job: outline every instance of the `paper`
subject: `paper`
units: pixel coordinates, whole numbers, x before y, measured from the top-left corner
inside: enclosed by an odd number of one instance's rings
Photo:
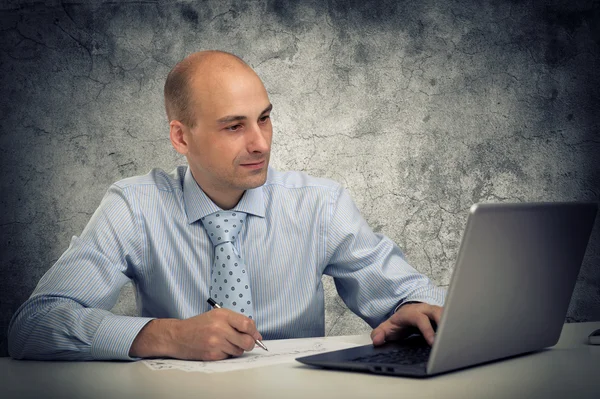
[[[301,339],[271,340],[263,341],[269,351],[264,351],[260,347],[256,346],[254,350],[250,352],[245,352],[241,357],[209,362],[197,361],[189,361],[170,359],[154,359],[142,360],[142,362],[152,370],[180,370],[190,372],[202,372],[209,373],[233,371],[284,363],[295,362],[295,358],[315,354],[322,352],[344,349],[358,346],[359,344],[335,341],[330,339],[320,338],[303,338]]]

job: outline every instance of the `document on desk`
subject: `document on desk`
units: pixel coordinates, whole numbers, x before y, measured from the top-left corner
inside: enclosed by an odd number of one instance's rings
[[[302,338],[300,339],[270,340],[263,341],[269,350],[268,352],[261,349],[257,346],[253,351],[244,353],[241,357],[228,359],[217,361],[189,361],[170,359],[151,359],[141,361],[152,370],[180,370],[190,372],[202,372],[206,373],[225,372],[291,362],[294,362],[296,357],[305,356],[323,352],[349,348],[359,346],[359,344],[329,340],[324,338]]]

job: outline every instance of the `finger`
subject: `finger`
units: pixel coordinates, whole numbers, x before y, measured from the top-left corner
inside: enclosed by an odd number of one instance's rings
[[[424,312],[429,318],[435,322],[436,326],[439,326],[441,320],[443,308],[438,306],[432,305],[431,305],[422,311]]]
[[[416,319],[416,325],[419,329],[421,333],[430,346],[433,345],[434,339],[435,334],[433,328],[429,319],[426,314],[420,314]]]
[[[226,324],[219,327],[219,332],[211,337],[212,343],[213,341],[212,347],[228,355],[235,356],[241,356],[245,351],[254,349],[254,340],[246,334],[240,333],[230,325]]]
[[[253,320],[245,316],[238,313],[233,312],[233,318],[230,324],[233,328],[242,333],[248,334],[255,340],[263,340],[262,334],[258,331],[255,324]]]
[[[371,332],[371,338],[375,346],[378,346],[390,341],[399,340],[406,338],[414,332],[414,327],[411,325],[397,325],[387,320]]]
[[[233,343],[226,337],[220,348],[222,352],[223,352],[227,355],[237,357],[241,356],[244,352],[244,349]]]
[[[233,331],[232,333],[227,335],[226,338],[231,344],[236,346],[244,351],[252,351],[255,347],[255,341],[253,337],[247,334],[236,332],[238,331]]]
[[[383,345],[386,341],[385,336],[386,338],[385,329],[382,324],[375,329],[371,332],[371,338],[374,346],[378,346]]]
[[[253,350],[255,346],[255,340],[259,339],[262,340],[262,335],[257,330],[253,321],[247,317],[237,313],[233,312],[227,320],[232,328],[232,333],[227,335],[227,339],[233,344],[247,351]]]
[[[229,315],[227,320],[230,325],[238,331],[250,335],[256,339],[258,339],[261,337],[256,328],[255,324],[253,320],[241,314],[232,311]]]
[[[434,313],[434,319],[438,327],[440,325],[443,312],[443,308],[438,306],[435,306]]]
[[[203,351],[204,353],[200,355],[200,359],[212,361],[225,359],[231,356],[240,356],[244,351],[240,348],[232,344],[225,338],[226,333],[227,332],[213,335],[206,340],[206,351]],[[232,330],[231,328],[228,329]]]

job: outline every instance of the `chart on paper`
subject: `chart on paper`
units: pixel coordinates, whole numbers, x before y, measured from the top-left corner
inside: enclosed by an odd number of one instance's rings
[[[263,341],[269,350],[268,352],[261,349],[257,346],[253,351],[244,353],[241,357],[212,362],[194,361],[189,361],[170,359],[154,359],[142,360],[142,362],[152,370],[180,370],[190,372],[202,372],[206,373],[225,372],[291,362],[294,362],[296,357],[306,356],[323,352],[344,349],[357,346],[359,344],[327,340],[323,338],[303,338],[301,339],[273,340]]]

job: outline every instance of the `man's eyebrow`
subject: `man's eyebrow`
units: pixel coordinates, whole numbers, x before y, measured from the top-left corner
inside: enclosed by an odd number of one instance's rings
[[[266,113],[272,111],[273,106],[272,104],[268,104],[270,105],[262,111],[261,114],[261,115]]]
[[[217,120],[217,123],[222,124],[228,123],[236,121],[239,121],[247,119],[247,117],[245,116],[237,116],[231,115],[233,116],[228,116],[221,118]]]
[[[217,123],[222,124],[230,123],[230,122],[246,120],[247,118],[246,116],[232,115],[230,116],[226,116],[221,118],[217,120]],[[271,111],[273,107],[272,104],[268,104],[270,105],[262,111],[261,114],[262,115],[266,113]]]

